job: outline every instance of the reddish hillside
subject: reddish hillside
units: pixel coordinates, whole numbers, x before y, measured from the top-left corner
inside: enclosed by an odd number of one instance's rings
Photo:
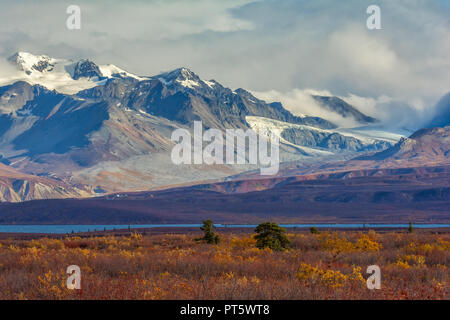
[[[361,157],[358,159],[367,160],[380,160],[384,161],[391,160],[405,160],[419,162],[435,163],[438,162],[449,162],[450,148],[450,126],[445,127],[439,127],[428,129],[422,129],[416,132],[408,138],[402,139],[394,146],[384,151],[375,154],[369,157]]]
[[[245,193],[224,193],[223,190],[244,188],[242,182],[238,183],[239,187],[231,183],[182,188],[161,191],[134,193],[123,193],[100,198],[81,200],[50,200],[0,204],[0,223],[47,224],[127,224],[150,223],[197,223],[206,219],[212,219],[218,223],[255,223],[267,220],[279,222],[315,223],[322,222],[366,222],[389,223],[395,222],[450,223],[450,166],[441,167],[427,168],[363,171],[350,172],[316,179],[288,178],[278,181],[271,189]],[[35,214],[44,211],[45,215]]]
[[[75,187],[63,182],[48,178],[35,176],[34,175],[24,174],[10,167],[0,163],[0,201],[17,202],[28,200],[37,199],[65,198],[80,197],[87,197],[92,195],[91,191]]]

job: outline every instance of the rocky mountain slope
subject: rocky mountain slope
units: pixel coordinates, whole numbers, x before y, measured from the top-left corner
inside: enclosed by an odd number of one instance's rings
[[[6,165],[0,164],[0,202],[19,202],[28,200],[41,199],[76,198],[93,196],[94,192],[85,186],[75,186],[53,179],[24,174]]]
[[[354,107],[343,100],[337,97],[329,96],[320,96],[314,95],[313,97],[321,106],[323,108],[327,110],[338,114],[345,118],[352,118],[357,122],[361,124],[368,124],[377,122],[377,119],[371,117],[364,114],[358,110]]]
[[[359,157],[359,159],[368,160],[381,160],[385,161],[392,160],[400,160],[413,161],[417,163],[436,163],[450,161],[450,126],[445,127],[438,127],[427,129],[422,129],[416,132],[408,138],[403,138],[394,146],[383,151],[367,157]]]
[[[449,138],[450,130],[450,126],[427,129],[421,129],[414,133],[408,138],[403,138],[395,145],[385,150],[379,152],[369,153],[369,155],[359,156],[349,160],[320,163],[315,163],[295,162],[282,164],[277,176],[273,178],[261,179],[255,171],[246,172],[229,178],[227,182],[237,183],[243,183],[246,187],[247,192],[252,191],[263,190],[279,183],[293,178],[302,180],[338,178],[345,179],[368,175],[380,176],[388,174],[393,171],[407,173],[411,170],[415,170],[420,173],[430,167],[445,167],[450,165],[450,142]]]

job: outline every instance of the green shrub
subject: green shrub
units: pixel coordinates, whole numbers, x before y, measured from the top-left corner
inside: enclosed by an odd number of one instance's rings
[[[412,233],[414,229],[413,230],[413,226],[412,222],[409,222],[408,232],[411,233]]]
[[[199,228],[204,232],[204,236],[201,238],[194,239],[197,241],[203,241],[209,244],[219,244],[220,242],[220,236],[214,232],[213,220],[206,220],[204,221],[203,222],[203,226]]]
[[[257,226],[255,230],[256,233],[255,238],[257,240],[256,247],[261,249],[268,248],[275,250],[280,251],[288,249],[290,243],[286,235],[286,230],[278,225],[279,224],[269,222],[265,222]]]

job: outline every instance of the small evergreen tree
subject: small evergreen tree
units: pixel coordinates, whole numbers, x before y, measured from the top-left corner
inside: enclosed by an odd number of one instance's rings
[[[255,230],[256,233],[255,238],[257,240],[256,247],[262,249],[267,247],[273,250],[281,251],[288,249],[290,242],[286,236],[286,230],[278,225],[279,224],[269,222],[265,222],[257,226]]]
[[[194,239],[197,241],[203,241],[209,244],[219,244],[220,242],[220,236],[214,232],[213,220],[206,220],[204,221],[203,222],[203,226],[199,228],[204,232],[204,236],[201,238]]]
[[[310,233],[313,234],[319,234],[319,230],[315,227],[311,227],[310,229]]]
[[[408,232],[411,233],[413,233],[413,226],[412,222],[409,222]]]

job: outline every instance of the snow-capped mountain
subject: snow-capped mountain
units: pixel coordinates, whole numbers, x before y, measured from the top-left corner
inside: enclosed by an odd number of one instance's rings
[[[319,162],[322,157],[349,157],[358,152],[383,150],[394,143],[388,139],[368,137],[341,131],[335,124],[318,117],[294,115],[283,107],[282,103],[267,103],[243,89],[232,90],[213,80],[204,80],[186,67],[152,76],[140,77],[112,65],[98,65],[90,60],[70,61],[20,52],[8,59],[17,67],[17,73],[0,81],[0,161],[24,173],[48,177],[101,192],[144,190],[225,177],[247,170],[248,166],[219,165],[211,166],[175,166],[170,159],[170,153],[174,144],[171,140],[171,133],[178,128],[192,129],[193,121],[202,121],[204,127],[221,129],[234,128],[278,128],[281,132],[280,159],[284,161],[312,159]]]
[[[58,63],[58,60],[45,55],[36,56],[26,52],[17,52],[8,59],[12,63],[16,64],[19,70],[24,71],[28,75],[30,75],[37,72],[42,73],[49,72],[53,71],[56,63]]]
[[[143,78],[127,72],[112,64],[98,66],[93,62],[87,59],[78,61],[52,58],[46,55],[35,55],[25,52],[17,52],[7,60],[16,67],[17,71],[13,73],[8,77],[0,80],[0,85],[12,84],[17,81],[26,81],[31,84],[38,84],[52,90],[54,89],[61,93],[74,94],[82,90],[104,84],[106,80],[117,78],[131,78],[139,80],[145,80]]]
[[[166,85],[170,87],[170,86],[181,85],[181,86],[194,89],[208,84],[202,80],[194,73],[190,69],[184,68],[179,68],[172,71],[161,74],[155,77],[161,81]],[[211,87],[211,85],[208,86]]]

